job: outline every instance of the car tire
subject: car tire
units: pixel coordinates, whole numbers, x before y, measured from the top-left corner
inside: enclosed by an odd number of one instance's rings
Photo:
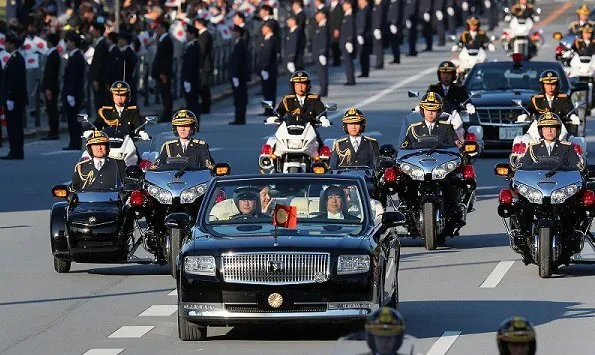
[[[178,328],[179,338],[183,341],[207,341],[207,326],[202,326],[192,323],[178,315]]]
[[[180,229],[175,228],[170,229],[170,255],[169,257],[170,261],[171,275],[175,280],[177,276],[177,265],[176,263],[177,257],[180,251],[181,233]]]
[[[54,258],[54,268],[56,272],[61,273],[66,273],[70,271],[71,267],[71,261],[67,261],[59,259],[55,257]]]

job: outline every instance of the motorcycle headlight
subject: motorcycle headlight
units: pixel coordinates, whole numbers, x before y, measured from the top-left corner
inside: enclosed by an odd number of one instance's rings
[[[579,185],[573,184],[561,188],[554,191],[551,195],[551,203],[554,204],[558,204],[562,203],[568,199],[570,197],[577,193],[579,189]]]
[[[287,141],[287,145],[289,149],[301,149],[303,146],[303,141],[300,139],[288,139]]]
[[[438,180],[443,179],[450,173],[455,170],[458,166],[458,161],[456,160],[452,160],[435,167],[432,171],[432,179],[434,180]]]
[[[172,204],[173,196],[170,191],[168,191],[159,187],[152,185],[146,185],[146,190],[149,194],[151,196],[156,199],[159,203],[164,204]]]
[[[190,274],[208,276],[216,276],[216,267],[215,258],[212,256],[186,256],[184,259],[184,272]]]
[[[411,177],[412,179],[417,180],[424,180],[424,170],[421,168],[408,163],[400,163],[400,167],[403,172]]]
[[[180,203],[183,204],[187,204],[192,203],[198,198],[204,194],[206,190],[206,184],[201,184],[197,185],[182,191],[180,195]]]
[[[347,274],[351,274],[367,272],[370,267],[370,257],[367,255],[340,255],[338,258],[337,270],[337,274],[342,275]]]
[[[518,192],[524,197],[531,203],[537,204],[541,204],[543,199],[543,195],[542,192],[536,189],[523,184],[518,183],[517,186]]]

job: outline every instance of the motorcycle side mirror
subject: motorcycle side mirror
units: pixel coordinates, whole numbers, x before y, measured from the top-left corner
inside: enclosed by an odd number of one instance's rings
[[[508,14],[510,11],[508,7],[505,7],[503,10],[504,12]]]
[[[88,124],[88,114],[78,114],[77,117],[77,121],[82,124],[83,123],[87,122]]]
[[[125,171],[126,177],[132,180],[139,180],[142,178],[143,172],[141,168],[137,165],[133,165],[126,167]]]
[[[172,229],[173,228],[175,229],[188,230],[192,222],[192,218],[189,214],[182,212],[177,213],[172,213],[168,215],[165,219],[164,224],[166,228]]]
[[[386,227],[395,227],[403,225],[406,221],[405,215],[403,213],[396,211],[385,211],[382,216],[382,224]]]
[[[480,98],[482,95],[483,94],[479,91],[475,92],[472,92],[470,96],[470,98]]]
[[[518,99],[515,99],[511,101],[513,102],[513,103],[520,107],[523,107],[522,100]]]
[[[327,111],[336,111],[337,109],[337,104],[335,103],[329,103],[325,105]]]
[[[457,37],[455,35],[451,35],[448,37],[449,41],[454,42],[458,41],[457,40]]]
[[[52,193],[53,197],[63,199],[67,199],[69,194],[69,190],[67,186],[65,185],[59,184],[61,185],[55,185],[52,189]]]
[[[495,165],[494,171],[496,176],[507,177],[509,176],[512,171],[510,164],[506,163],[499,163]]]
[[[146,123],[152,124],[155,124],[157,121],[157,117],[155,116],[147,116],[145,117]]]
[[[378,166],[379,169],[384,170],[386,169],[394,166],[394,162],[392,160],[384,158],[381,158],[378,162],[377,166]]]
[[[552,36],[553,39],[558,41],[562,39],[563,37],[562,33],[560,32],[554,32]]]
[[[419,91],[408,91],[408,97],[411,98],[415,97],[419,97]]]
[[[261,107],[264,109],[272,110],[273,109],[272,104],[273,106],[273,102],[271,101],[262,101],[261,103]]]
[[[213,171],[215,176],[222,176],[229,175],[231,172],[231,168],[230,164],[226,163],[218,163],[214,165]]]

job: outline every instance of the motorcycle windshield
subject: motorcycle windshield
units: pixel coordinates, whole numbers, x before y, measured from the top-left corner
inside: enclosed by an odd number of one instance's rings
[[[569,166],[568,161],[561,156],[548,156],[546,157],[539,157],[538,162],[531,164],[524,164],[517,169],[520,171],[538,171],[536,170],[552,171],[554,168],[557,172],[570,171],[574,171],[578,172],[577,166]]]
[[[402,126],[401,127],[398,139],[397,144],[400,148],[402,142],[404,141],[407,134],[408,127],[412,124],[418,123],[423,121],[422,115],[418,112],[412,112],[404,117]],[[444,107],[444,111],[438,120],[442,123],[446,122],[449,123],[450,116],[447,112],[452,110],[457,109],[455,106],[447,102]],[[426,144],[430,144],[428,141]],[[409,146],[408,149],[412,149]]]

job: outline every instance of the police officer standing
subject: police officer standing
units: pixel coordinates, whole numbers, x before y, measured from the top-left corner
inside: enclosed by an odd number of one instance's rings
[[[406,11],[405,20],[405,26],[408,31],[408,56],[417,56],[418,53],[416,47],[417,42],[418,38],[418,30],[419,8],[419,4],[420,0],[405,0],[405,7]]]
[[[315,17],[317,24],[313,41],[312,52],[314,60],[316,60],[316,69],[321,88],[319,96],[324,97],[328,96],[328,80],[329,76],[328,71],[328,63],[329,49],[330,35],[329,28],[327,24],[327,13],[323,10],[318,10],[315,15]]]
[[[157,35],[157,51],[152,66],[152,71],[151,76],[156,82],[161,96],[163,108],[159,121],[160,122],[168,122],[171,116],[173,103],[172,98],[171,81],[173,73],[173,43],[168,33],[169,25],[165,19],[161,19],[154,30]]]
[[[119,33],[118,40],[118,48],[120,53],[117,59],[116,74],[116,80],[123,80],[128,82],[131,90],[130,97],[130,101],[132,104],[136,104],[136,98],[137,90],[134,77],[136,69],[137,59],[135,51],[130,46],[133,37],[127,32],[123,31]]]
[[[421,17],[422,29],[422,34],[424,37],[426,44],[425,52],[432,51],[433,47],[433,34],[434,30],[432,24],[433,0],[419,0],[419,13]]]
[[[59,34],[55,33],[52,33],[48,35],[47,40],[49,51],[47,52],[41,87],[45,100],[46,112],[48,116],[49,126],[49,132],[47,137],[43,137],[42,140],[59,140],[59,121],[58,108],[59,78],[61,63],[61,59],[56,47],[60,39]],[[103,95],[103,85],[101,86],[101,92]]]
[[[5,110],[6,120],[6,125],[10,149],[8,154],[0,159],[9,160],[20,160],[24,159],[24,145],[23,116],[24,109],[28,102],[26,83],[26,71],[24,58],[17,49],[22,45],[22,40],[16,33],[6,33],[5,50],[11,54],[5,66],[2,75],[0,96]]]
[[[84,99],[85,84],[84,80],[85,68],[85,59],[78,47],[82,38],[75,31],[68,31],[65,35],[66,48],[68,52],[68,59],[64,71],[63,79],[62,102],[62,106],[66,114],[69,130],[70,140],[69,145],[63,150],[80,150],[82,147],[81,132],[81,124],[77,121],[77,116],[82,106]]]
[[[201,59],[201,48],[197,41],[198,31],[192,24],[187,24],[186,34],[187,40],[183,58],[181,78],[186,106],[186,108],[197,115],[197,131],[199,131],[200,121],[198,114],[200,112],[199,99],[199,92],[201,85],[201,77],[200,73]]]
[[[286,37],[285,48],[286,52],[285,55],[285,59],[287,70],[291,73],[304,68],[304,61],[303,59],[305,44],[303,40],[304,37],[302,33],[303,29],[300,29],[298,25],[297,20],[294,16],[291,16],[286,19],[288,33]]]
[[[358,77],[369,77],[370,57],[372,47],[371,38],[371,22],[372,8],[368,1],[369,0],[358,0],[359,9],[356,16],[357,41],[359,46],[360,62],[360,67],[361,73]]]
[[[387,17],[389,40],[393,56],[393,61],[389,64],[396,64],[400,63],[400,59],[401,53],[400,47],[403,37],[403,20],[404,8],[405,0],[390,0]]]
[[[384,66],[384,49],[383,32],[385,25],[386,16],[387,8],[385,4],[387,0],[374,0],[374,4],[372,8],[372,23],[373,45],[373,52],[376,60],[375,69],[382,69]]]
[[[105,105],[107,101],[107,92],[106,88],[108,79],[106,75],[108,62],[109,50],[107,40],[103,35],[105,32],[105,25],[102,23],[94,23],[91,27],[91,33],[95,38],[94,52],[92,62],[89,69],[90,79],[93,86],[94,104],[96,110]],[[43,72],[45,76],[47,70]]]
[[[270,22],[264,22],[261,27],[262,39],[260,42],[260,48],[258,48],[261,81],[264,100],[272,102],[273,107],[276,103],[278,69],[277,60],[277,41],[273,32],[274,25]],[[272,115],[272,110],[266,110],[263,115],[269,116]]]
[[[436,33],[438,38],[438,46],[446,46],[446,32],[445,34],[446,29],[444,15],[445,6],[446,0],[434,0],[432,16],[433,27],[436,29]]]
[[[346,111],[342,119],[344,131],[348,136],[343,138],[337,139],[334,144],[330,164],[331,169],[336,169],[340,167],[359,166],[374,167],[379,151],[378,142],[373,138],[362,135],[365,130],[366,122],[366,115],[360,110],[352,107]]]
[[[248,58],[248,50],[245,42],[241,39],[244,29],[237,25],[233,27],[232,36],[234,44],[228,65],[228,71],[231,78],[234,105],[235,109],[234,120],[228,124],[233,125],[242,125],[246,124],[246,113],[248,101],[247,76],[248,74],[248,61],[245,59]]]
[[[330,4],[329,17],[329,26],[331,34],[332,66],[340,66],[341,56],[342,49],[340,43],[340,36],[343,19],[343,9],[340,0],[332,0]]]
[[[210,85],[211,81],[211,77],[213,70],[213,63],[212,52],[213,42],[212,35],[208,32],[206,19],[196,19],[195,24],[198,30],[198,36],[197,40],[200,47],[200,94],[201,108],[199,112],[203,114],[210,113],[211,99]]]
[[[119,34],[116,32],[109,32],[106,37],[107,41],[108,50],[107,63],[104,74],[107,78],[104,84],[105,85],[104,90],[106,93],[108,92],[110,83],[122,79],[122,72],[117,71],[118,65],[119,57],[121,53],[118,46],[119,42]]]
[[[352,3],[349,1],[344,1],[342,5],[343,11],[344,12],[343,19],[340,31],[340,41],[342,56],[345,65],[346,77],[346,83],[343,85],[356,85],[355,78],[353,59],[356,55],[355,47],[356,35],[356,23],[354,17]]]

